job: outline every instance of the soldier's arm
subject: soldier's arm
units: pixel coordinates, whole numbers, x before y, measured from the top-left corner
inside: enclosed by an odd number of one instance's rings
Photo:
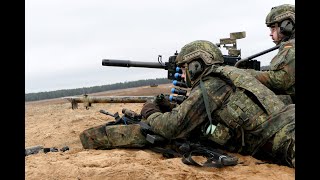
[[[162,113],[158,112],[154,113],[147,118],[147,122],[151,127],[154,132],[168,139],[177,138],[183,137],[191,131],[196,127],[207,119],[207,115],[200,86],[193,89],[187,99],[182,102],[179,106],[173,108],[171,112]],[[214,92],[218,91],[220,92],[214,93],[218,96],[217,99],[223,99],[227,96],[227,92],[232,91],[230,86],[226,85],[225,81],[219,80],[212,84],[207,86],[210,91]],[[223,91],[219,91],[223,89]]]
[[[285,90],[286,90],[294,84],[295,84],[295,52],[294,48],[289,48],[287,49],[285,48],[277,54],[272,61],[270,65],[270,70],[266,71],[257,71],[250,69],[246,70],[262,83],[270,89]]]

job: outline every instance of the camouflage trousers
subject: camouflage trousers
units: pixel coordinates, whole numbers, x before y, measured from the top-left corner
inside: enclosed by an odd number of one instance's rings
[[[148,144],[145,137],[140,130],[140,125],[136,124],[124,125],[109,125],[107,126],[104,124],[84,130],[80,135],[80,140],[84,149],[102,149],[125,148],[141,148]]]
[[[291,167],[295,167],[295,121],[294,121],[289,124],[288,124],[275,134],[275,136],[273,140],[272,153],[274,154],[275,158],[276,159],[280,160],[281,163],[288,165]]]
[[[290,167],[295,167],[295,120],[294,116],[295,112],[295,104],[290,104],[292,105],[287,106],[285,111],[284,112],[279,114],[280,115],[275,118],[280,118],[283,120],[286,118],[293,118],[293,120],[280,129],[263,147],[257,155],[259,158],[259,156],[266,157],[267,154],[267,158],[272,158],[275,163],[289,166]]]

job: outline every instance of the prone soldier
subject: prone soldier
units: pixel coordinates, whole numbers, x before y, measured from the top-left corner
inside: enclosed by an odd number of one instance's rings
[[[194,140],[204,139],[210,142],[211,146],[225,149],[229,151],[236,152],[246,155],[256,156],[258,158],[267,157],[272,159],[274,163],[284,164],[291,167],[295,167],[295,104],[285,105],[271,90],[267,88],[251,75],[244,70],[232,66],[222,65],[224,61],[221,51],[216,45],[208,41],[198,40],[187,44],[182,48],[175,61],[178,67],[182,68],[182,75],[188,87],[192,87],[190,93],[186,99],[179,105],[168,107],[163,111],[163,103],[161,109],[157,101],[146,102],[141,110],[141,114],[145,123],[151,127],[151,131],[163,137],[168,140],[185,139]],[[129,125],[118,125],[110,126],[102,125],[84,130],[80,135],[80,139],[84,148],[91,149],[134,148],[141,148],[147,146],[148,143],[140,125],[138,124],[131,124]]]

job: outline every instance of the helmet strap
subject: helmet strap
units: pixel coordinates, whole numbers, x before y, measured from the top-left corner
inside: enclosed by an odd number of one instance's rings
[[[191,78],[190,77],[190,73],[188,67],[189,66],[185,67],[186,77],[186,84],[188,87],[192,87]]]
[[[274,24],[277,29],[276,28],[277,37],[278,41],[272,41],[277,45],[281,43],[281,42],[286,41],[287,38],[286,37],[284,34],[282,34],[278,23],[276,23]]]

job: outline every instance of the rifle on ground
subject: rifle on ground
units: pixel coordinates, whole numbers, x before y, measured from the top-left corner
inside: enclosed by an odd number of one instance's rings
[[[57,152],[59,151],[56,147],[46,148],[41,145],[35,145],[37,146],[33,146],[25,148],[25,156],[26,156],[39,153],[40,152],[46,153],[49,152]],[[59,150],[63,152],[64,152],[70,149],[69,148],[68,146],[65,146]]]
[[[65,99],[71,102],[72,109],[77,109],[78,107],[78,103],[84,103],[84,107],[88,110],[90,106],[91,108],[92,103],[143,103],[147,101],[147,100],[151,100],[155,98],[154,96],[89,96],[86,94],[82,95],[84,96],[63,97],[63,99]]]
[[[71,104],[72,109],[77,109],[78,107],[78,103],[84,103],[84,107],[88,110],[90,106],[91,107],[92,103],[144,103],[149,100],[150,101],[156,100],[158,98],[155,96],[90,96],[86,94],[82,96],[64,97],[62,98],[67,100],[72,103]],[[187,91],[182,89],[173,88],[172,87],[171,92],[178,95],[173,96],[175,95],[164,94],[163,97],[169,100],[170,102],[180,104],[187,98],[186,93],[187,95]]]
[[[123,114],[120,118],[118,111],[114,114],[108,112],[104,110],[100,110],[100,114],[101,113],[114,117],[116,121],[108,122],[105,126],[114,125],[120,125],[139,124],[141,129],[142,134],[144,134],[147,140],[150,144],[148,145],[149,149],[158,153],[162,153],[164,157],[170,158],[175,157],[182,157],[182,162],[189,165],[211,167],[215,167],[220,168],[226,166],[232,166],[238,164],[238,158],[234,156],[229,155],[225,153],[221,150],[210,147],[204,145],[199,142],[193,142],[183,139],[169,140],[165,138],[160,135],[154,133],[149,125],[141,121],[141,115],[134,112],[134,111],[127,109],[122,109]],[[192,158],[194,156],[202,156],[207,158],[207,160],[204,164],[196,161]]]

